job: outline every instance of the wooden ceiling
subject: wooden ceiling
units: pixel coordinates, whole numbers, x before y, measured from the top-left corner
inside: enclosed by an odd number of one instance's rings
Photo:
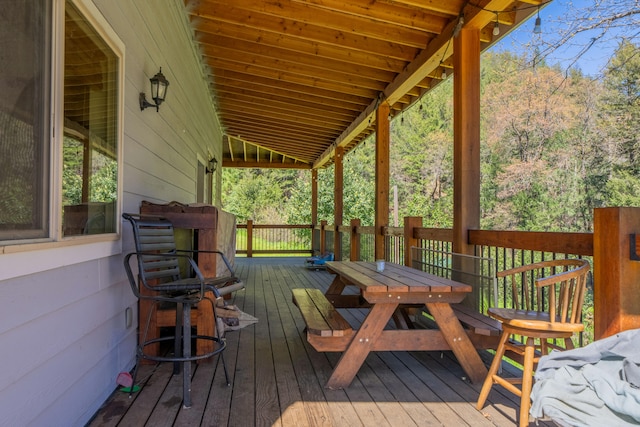
[[[382,100],[389,101],[392,117],[412,104],[452,72],[453,37],[460,26],[481,29],[482,50],[485,49],[515,26],[537,12],[545,0],[264,0],[184,0],[196,44],[206,70],[217,113],[225,134],[222,164],[226,167],[274,167],[319,168],[331,164],[335,146],[343,146],[347,152],[374,132],[375,109]],[[493,36],[496,20],[501,34]]]

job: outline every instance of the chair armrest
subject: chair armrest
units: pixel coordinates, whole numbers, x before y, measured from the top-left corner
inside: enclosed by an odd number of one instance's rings
[[[217,299],[221,296],[215,287],[210,287],[205,285],[205,279],[192,257],[182,254],[164,254],[149,252],[132,252],[125,256],[124,264],[126,273],[134,294],[137,298],[148,299],[149,297],[141,294],[131,267],[131,259],[134,255],[138,260],[138,268],[141,269],[141,257],[146,256],[156,258],[181,258],[186,259],[190,266],[196,277],[191,279],[181,279],[171,282],[163,283],[157,286],[150,285],[145,274],[137,273],[146,289],[157,292],[162,291],[166,292],[179,291],[199,291],[198,300],[202,300],[207,289],[213,291]],[[165,301],[176,301],[176,297],[171,297],[153,296],[150,299]]]
[[[231,266],[230,262],[228,260],[224,254],[224,253],[218,250],[193,250],[181,249],[177,249],[176,252],[181,253],[189,253],[193,254],[204,253],[212,253],[219,254],[223,261],[226,267],[230,273],[232,277],[236,277],[235,272]]]

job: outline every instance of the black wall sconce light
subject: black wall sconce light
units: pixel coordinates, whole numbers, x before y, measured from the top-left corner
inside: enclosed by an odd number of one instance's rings
[[[141,111],[148,107],[155,107],[157,112],[159,109],[159,105],[165,100],[167,89],[169,85],[168,81],[162,73],[161,68],[160,70],[154,77],[150,78],[151,86],[151,96],[155,103],[155,105],[147,101],[145,95],[142,91],[139,96],[140,107]]]
[[[206,173],[209,174],[214,174],[217,169],[218,161],[215,157],[211,157],[208,161],[208,165],[206,168]]]

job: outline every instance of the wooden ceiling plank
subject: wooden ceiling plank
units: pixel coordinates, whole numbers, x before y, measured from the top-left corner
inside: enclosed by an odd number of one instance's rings
[[[241,73],[221,73],[216,76],[215,83],[227,86],[232,86],[245,87],[257,91],[266,90],[260,88],[267,88],[274,91],[273,93],[292,93],[335,101],[338,100],[346,104],[350,104],[362,107],[368,105],[369,99],[362,96],[350,95],[334,91],[300,85],[296,83],[290,83],[248,75]]]
[[[372,89],[351,85],[342,84],[313,77],[302,76],[291,72],[267,69],[244,65],[218,58],[209,58],[208,65],[217,72],[228,73],[238,72],[251,75],[255,75],[259,78],[275,80],[274,82],[281,81],[287,83],[293,83],[307,86],[311,88],[319,88],[338,92],[342,91],[347,94],[367,97],[370,99],[375,96],[382,89]],[[258,75],[257,71],[261,72]],[[213,75],[214,80],[216,75]]]
[[[413,9],[409,10],[405,7],[394,4],[368,0],[293,0],[304,3],[310,3],[316,6],[353,15],[373,19],[391,25],[397,25],[412,28],[418,28],[433,33],[439,34],[446,24],[445,18],[440,15],[435,15],[429,11]]]
[[[313,77],[321,76],[322,79],[337,82],[343,84],[356,85],[374,89],[381,86],[384,87],[384,82],[388,81],[393,78],[396,74],[382,71],[369,72],[362,75],[344,72],[343,70],[330,68],[335,64],[329,63],[315,65],[274,57],[250,55],[227,48],[207,46],[203,49],[203,53],[207,62],[211,58],[225,58],[226,61],[233,61],[248,66],[256,67],[256,70],[263,68],[271,70],[285,71],[299,74],[304,76]]]
[[[229,110],[241,114],[245,112],[249,114],[253,112],[259,116],[266,117],[277,120],[296,122],[311,124],[315,124],[319,126],[335,126],[335,123],[342,123],[335,127],[343,127],[349,123],[349,121],[333,121],[329,122],[321,117],[301,115],[293,116],[285,111],[265,111],[261,109],[253,107],[251,104],[245,103],[228,101],[222,106]]]
[[[328,117],[343,118],[351,121],[361,111],[363,107],[358,108],[342,104],[336,102],[332,104],[328,101],[314,99],[313,97],[290,97],[265,93],[260,93],[235,87],[231,87],[222,85],[216,85],[216,91],[219,100],[230,99],[240,99],[266,107],[273,105],[288,109],[293,113],[298,112],[306,112],[312,114],[322,114]]]
[[[331,139],[295,133],[292,128],[290,132],[277,131],[279,132],[266,132],[262,129],[257,129],[254,127],[241,126],[237,127],[233,124],[225,128],[225,133],[256,143],[255,138],[261,138],[269,140],[275,138],[281,141],[284,141],[280,147],[271,147],[286,154],[291,155],[291,150],[302,150],[305,152],[313,152],[317,155],[320,151],[325,149],[328,145],[327,141],[331,141]],[[289,130],[288,126],[283,126],[282,129]]]
[[[359,64],[321,57],[315,54],[298,51],[294,51],[266,45],[262,43],[250,42],[220,36],[216,37],[201,37],[201,52],[207,56],[222,56],[240,62],[247,62],[254,63],[256,56],[268,58],[275,58],[279,61],[300,64],[320,69],[330,68],[334,71],[350,75],[366,77],[377,80],[385,80],[399,72],[406,66],[406,62],[400,62],[398,68],[393,70],[383,70],[369,66],[367,61]],[[232,51],[233,55],[229,55]]]
[[[270,62],[265,60],[261,60],[253,63],[249,63],[235,62],[237,68],[244,72],[251,72],[261,77],[265,77],[270,75],[284,73],[295,74],[301,77],[305,77],[313,79],[317,82],[326,82],[334,84],[338,87],[344,85],[346,91],[350,87],[358,87],[379,92],[383,90],[386,83],[382,80],[377,80],[365,79],[333,72],[329,70],[312,69],[307,67],[278,63],[276,59]],[[206,59],[209,65],[218,64],[219,68],[224,68],[233,62],[229,58],[221,59],[218,57],[207,57]]]
[[[255,147],[260,146],[269,150],[276,149],[282,150],[282,139],[280,138],[270,136],[266,136],[262,133],[258,133],[254,134],[248,134],[241,137],[253,142]],[[304,145],[299,144],[287,148],[288,157],[301,159],[303,161],[307,161],[317,155],[325,146],[321,146],[319,150],[308,149],[304,149]]]
[[[195,15],[192,24],[197,31],[216,33],[216,21],[229,22],[249,28],[272,32],[278,35],[285,35],[323,43],[345,49],[371,53],[382,56],[408,61],[415,57],[420,49],[392,42],[369,38],[361,35],[333,30],[329,30],[318,25],[305,24],[295,20],[266,15],[262,15],[257,13],[248,15],[240,9],[227,6],[222,8],[218,5],[215,10],[216,15],[208,19]]]
[[[457,15],[467,1],[468,0],[431,0],[427,2],[424,0],[377,0],[387,3],[392,3],[411,7],[417,10],[427,10],[432,13],[438,13],[446,15]]]
[[[223,161],[223,167],[238,168],[244,168],[267,169],[271,168],[280,169],[311,169],[311,164],[306,162],[301,164],[297,163],[282,163],[260,162],[245,162]]]
[[[266,134],[263,130],[259,129],[248,128],[237,129],[233,127],[229,127],[228,132],[233,133],[237,132],[244,139],[251,141],[256,141],[255,138],[261,138],[270,140],[287,141],[286,144],[272,148],[291,156],[295,152],[300,153],[304,153],[307,155],[313,154],[317,155],[321,151],[328,146],[323,142],[327,139],[317,140],[306,138],[302,135],[298,138],[291,138],[290,133],[284,132],[272,132],[268,134],[268,137],[260,136]],[[300,147],[310,147],[305,149]]]
[[[214,38],[220,36],[226,36],[232,38],[259,43],[296,52],[301,52],[332,60],[338,60],[349,63],[358,64],[367,63],[369,67],[390,71],[397,70],[409,62],[411,58],[399,59],[386,56],[343,47],[293,36],[252,28],[243,27],[232,23],[220,21],[216,23],[215,33],[196,31],[195,36],[197,41],[201,43],[210,43],[209,37]],[[220,44],[216,42],[210,44]]]
[[[311,130],[318,138],[332,135],[339,136],[344,126],[339,124],[332,123],[328,123],[323,126],[321,123],[316,122],[314,123],[306,122],[295,117],[288,116],[272,117],[263,115],[259,112],[251,111],[247,111],[245,115],[238,114],[238,107],[234,107],[220,116],[223,123],[232,123],[238,126],[246,125],[248,123],[271,123],[272,126],[288,129],[297,129],[301,127]]]
[[[276,123],[275,123],[257,118],[249,118],[247,119],[231,117],[232,118],[225,118],[225,125],[232,127],[240,127],[257,130],[262,129],[270,133],[294,133],[307,138],[330,138],[333,134],[333,138],[339,135],[339,132],[323,128],[319,129],[301,125],[299,126],[291,125],[286,128],[283,128]]]
[[[286,129],[292,132],[298,132],[310,138],[322,138],[337,137],[341,131],[340,127],[331,128],[326,126],[321,126],[309,124],[298,123],[294,121],[276,121],[260,116],[249,113],[245,116],[237,115],[237,114],[221,116],[225,124],[232,125],[237,127],[248,126],[254,126],[261,127],[268,131],[272,129]]]
[[[350,34],[357,34],[368,38],[391,42],[422,49],[426,46],[426,31],[415,27],[400,26],[389,22],[383,22],[353,14],[347,14],[335,9],[320,8],[308,3],[299,3],[288,0],[279,0],[275,2],[258,2],[254,0],[234,0],[232,9],[238,9],[240,15],[247,15],[251,17],[258,15],[275,17],[279,19],[288,19],[296,21],[301,25],[314,25],[340,32]],[[218,17],[220,8],[230,8],[227,0],[212,0],[202,3],[191,12],[200,16],[214,19]],[[437,33],[441,28],[434,26],[429,30],[433,33]]]
[[[276,149],[283,152],[286,152],[288,156],[293,156],[298,155],[298,157],[303,155],[307,157],[319,154],[327,146],[318,141],[314,141],[307,139],[299,139],[297,140],[291,139],[289,135],[285,133],[284,135],[275,133],[265,136],[265,133],[259,130],[255,130],[253,131],[245,131],[241,136],[245,139],[253,142],[262,141],[277,141],[279,145],[271,147],[265,147],[271,149]],[[283,141],[289,141],[283,145]]]
[[[236,95],[227,97],[223,96],[218,96],[218,104],[227,106],[236,105],[246,106],[254,111],[270,110],[276,112],[295,117],[306,117],[314,119],[319,117],[321,122],[323,121],[347,123],[351,123],[354,117],[358,117],[358,112],[347,114],[342,114],[329,110],[320,110],[315,108],[289,104],[282,102],[272,101],[264,99],[260,100],[237,94]]]

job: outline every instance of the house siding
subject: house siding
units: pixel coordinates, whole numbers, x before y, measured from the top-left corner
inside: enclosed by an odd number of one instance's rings
[[[128,329],[125,324],[125,310],[131,307],[137,320],[137,302],[131,292],[122,267],[123,254],[134,249],[129,227],[123,225],[121,240],[89,243],[80,239],[71,244],[39,246],[37,250],[0,254],[0,291],[3,307],[0,311],[0,346],[3,350],[3,368],[0,372],[0,425],[83,426],[116,388],[117,373],[132,369],[135,359],[136,323]],[[99,14],[124,45],[124,110],[122,158],[122,211],[137,213],[141,200],[192,203],[196,199],[197,157],[206,158],[210,153],[221,159],[222,136],[205,79],[194,48],[181,1],[135,0],[81,1]],[[139,111],[138,92],[149,94],[149,79],[161,67],[170,84],[166,100],[157,112],[153,108]],[[215,179],[219,189],[220,170]],[[220,201],[218,190],[214,200]]]

